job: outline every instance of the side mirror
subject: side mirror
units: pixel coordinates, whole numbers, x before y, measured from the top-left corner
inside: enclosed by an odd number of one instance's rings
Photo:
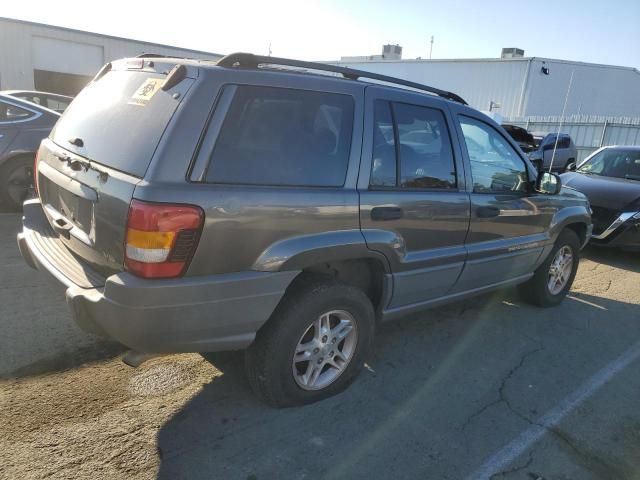
[[[555,174],[547,172],[541,172],[538,176],[536,181],[535,190],[540,193],[554,195],[559,193],[561,189],[561,180],[559,176]]]
[[[575,171],[577,167],[576,163],[574,162],[569,162],[566,167],[566,171]]]

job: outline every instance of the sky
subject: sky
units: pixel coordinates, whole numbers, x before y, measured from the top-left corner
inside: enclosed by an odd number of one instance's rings
[[[187,0],[173,1],[135,1],[111,0],[104,2],[69,0],[46,1],[22,0],[1,2],[0,16],[14,18],[224,54],[239,51],[267,54],[271,45],[272,55],[307,60],[336,60],[342,56],[379,54],[384,43],[403,45],[403,58],[429,58],[430,37],[434,37],[432,59],[464,58],[497,58],[502,47],[517,47],[525,50],[525,55],[635,67],[640,69],[640,0],[577,1],[571,0],[504,1],[486,0],[400,0],[374,1],[349,0],[305,1],[277,0],[252,2],[229,0],[224,2]]]

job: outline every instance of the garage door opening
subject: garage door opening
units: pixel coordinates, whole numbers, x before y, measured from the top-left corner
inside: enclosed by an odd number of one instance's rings
[[[71,96],[76,96],[93,77],[90,76],[34,69],[34,80],[35,90]]]

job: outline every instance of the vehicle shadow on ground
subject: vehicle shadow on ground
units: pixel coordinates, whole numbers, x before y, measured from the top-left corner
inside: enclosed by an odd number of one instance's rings
[[[592,261],[633,272],[640,273],[640,252],[635,252],[620,250],[618,249],[589,246],[583,251],[583,257]]]
[[[512,290],[439,308],[381,327],[373,357],[353,386],[338,396],[304,407],[277,410],[263,405],[253,395],[242,373],[242,354],[209,355],[205,357],[224,373],[210,382],[161,428],[156,439],[161,462],[158,479],[242,478],[254,480],[272,478],[390,478],[402,470],[402,478],[423,478],[428,471],[430,478],[461,478],[497,448],[511,439],[514,431],[498,420],[483,426],[481,419],[496,403],[495,397],[503,392],[506,378],[515,383],[515,370],[539,360],[540,382],[548,382],[548,391],[542,396],[531,396],[530,384],[512,386],[512,398],[522,394],[527,402],[539,402],[527,411],[542,413],[602,366],[602,359],[578,348],[585,343],[607,341],[598,345],[599,353],[617,355],[634,338],[640,338],[640,326],[634,327],[640,306],[579,293],[552,310],[541,310],[522,304]],[[621,322],[616,330],[621,338],[613,338],[612,322]],[[505,412],[518,429],[522,420]]]
[[[0,375],[0,379],[8,379],[25,377],[45,374],[59,372],[79,367],[94,362],[102,361],[114,358],[125,353],[127,348],[118,343],[105,340],[98,340],[94,344],[87,346],[79,347],[66,351],[59,352],[54,355],[43,358],[24,366],[18,368],[6,374]]]

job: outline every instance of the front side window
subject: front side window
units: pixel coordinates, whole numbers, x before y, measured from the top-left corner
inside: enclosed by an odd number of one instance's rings
[[[377,101],[375,107],[373,158],[370,186],[427,189],[455,189],[457,185],[454,159],[449,135],[444,116],[441,111],[431,108],[400,103],[391,103],[384,101]]]
[[[528,177],[525,164],[516,151],[493,127],[481,121],[469,117],[461,116],[460,121],[470,162],[475,193],[507,192],[526,192],[528,188]]]
[[[8,103],[0,102],[0,122],[10,123],[13,122],[26,120],[35,115],[34,113],[30,111],[16,106]]]
[[[560,137],[559,141],[558,139],[558,144],[557,148],[560,149],[566,149],[570,148],[570,138],[568,137]]]
[[[239,86],[229,108],[212,154],[206,176],[207,182],[238,184],[300,186],[342,186],[345,181],[351,144],[354,108],[352,97],[347,95],[280,88],[249,86]]]

